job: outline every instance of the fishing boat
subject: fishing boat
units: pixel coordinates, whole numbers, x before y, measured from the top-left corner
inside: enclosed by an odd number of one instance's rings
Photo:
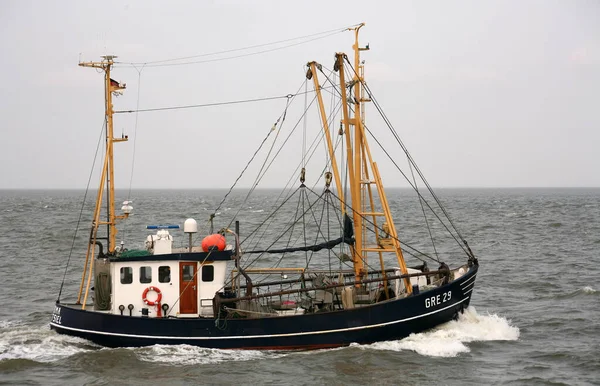
[[[197,220],[181,215],[182,224],[149,224],[140,249],[129,249],[117,244],[117,227],[127,220],[133,209],[131,200],[124,202],[118,215],[115,197],[113,145],[129,140],[126,136],[115,137],[113,130],[113,94],[124,91],[125,85],[110,78],[115,56],[104,56],[101,62],[83,62],[79,65],[104,71],[106,130],[106,147],[86,253],[76,299],[62,300],[62,284],[49,325],[57,333],[80,337],[107,347],[135,347],[159,344],[174,345],[185,344],[218,349],[264,349],[275,350],[328,348],[400,339],[455,319],[470,303],[479,266],[477,259],[398,137],[365,80],[365,66],[360,54],[370,48],[359,44],[360,25],[350,28],[354,36],[353,54],[336,53],[332,70],[314,61],[308,62],[304,82],[311,86],[320,122],[315,144],[302,143],[302,159],[293,174],[292,188],[286,190],[272,203],[274,208],[253,219],[251,228],[234,218],[219,224],[223,218],[216,209],[205,222],[211,226],[202,232]],[[365,106],[370,103],[384,118],[384,128],[391,129],[410,166],[412,177],[404,176],[416,194],[415,204],[424,215],[422,241],[410,244],[402,239],[383,185],[383,178],[368,143],[376,136],[376,129],[366,125]],[[277,153],[272,146],[255,179],[259,181]],[[316,148],[324,149],[324,163],[318,168],[308,161]],[[449,233],[453,247],[441,247],[436,232]],[[286,109],[268,134],[281,132],[289,102]],[[327,112],[323,95],[327,91],[338,102]],[[257,192],[255,183],[246,196]],[[434,253],[424,251],[431,243]],[[393,164],[395,155],[386,153]],[[283,220],[275,220],[283,210]],[[423,183],[417,184],[415,172]]]

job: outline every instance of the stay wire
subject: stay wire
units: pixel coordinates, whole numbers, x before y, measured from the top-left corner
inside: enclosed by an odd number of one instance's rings
[[[94,169],[101,142],[106,126],[106,119],[104,116],[102,127],[98,141],[96,150],[93,161],[92,166],[85,191],[83,200],[75,230],[73,237],[72,244],[67,261],[64,272],[57,299],[57,303],[59,303],[63,288],[66,277],[67,272],[75,245],[77,235],[80,225],[83,213],[85,206],[86,200]]]
[[[136,108],[134,128],[133,142],[132,157],[132,161],[130,179],[129,188],[127,198],[128,206],[131,199],[131,195],[133,179],[134,175],[136,150],[137,132],[138,125],[139,109],[140,94],[141,86],[141,74],[144,68],[144,64],[139,70],[135,65],[133,66],[138,72],[138,82],[137,93]],[[123,222],[123,235],[122,240],[126,239],[127,235],[127,222]]]
[[[302,88],[300,87],[296,93],[297,94],[289,94],[284,97],[287,99],[286,106],[283,113],[279,117],[273,126],[269,131],[266,136],[261,143],[239,175],[234,182],[213,213],[213,217],[216,213],[221,207],[238,182],[261,149],[264,145],[268,138],[274,130],[281,119],[285,120],[285,118],[290,102],[298,95],[298,91]],[[247,196],[244,202],[249,198]],[[229,225],[231,225],[231,221]]]
[[[312,159],[324,137],[323,131],[320,131],[310,145],[307,152],[309,153],[307,161],[308,162]],[[303,159],[292,174],[286,185],[283,189],[282,194],[277,198],[276,203],[283,193],[283,191],[287,190],[293,179],[297,177],[297,173],[303,163]],[[277,156],[282,150],[287,141],[293,133],[297,128],[302,118],[301,116],[299,120],[296,124],[280,148],[275,156],[271,161],[271,163],[275,160]],[[322,177],[327,170],[329,166],[327,164],[321,172],[319,179]],[[339,137],[337,143],[336,141],[335,149],[337,149],[340,143]],[[338,112],[340,107],[338,103],[334,109]],[[263,230],[263,235],[266,233],[267,229]],[[309,106],[313,103],[315,99],[313,97],[313,100]],[[327,119],[330,120],[331,116]],[[306,109],[304,113],[306,115]],[[315,185],[318,183],[318,179]],[[255,246],[258,244],[258,240]],[[304,160],[305,156],[302,157]]]
[[[267,134],[257,149],[252,156],[236,179],[233,184],[223,198],[215,210],[214,210],[212,215],[216,215],[216,214],[223,204],[236,185],[254,159],[261,149],[273,131],[274,130],[270,129]]]
[[[200,104],[163,107],[143,109],[129,110],[118,110],[113,113],[117,114],[146,112],[174,110],[196,108],[208,107],[237,104],[257,102],[268,101],[272,100],[290,98],[304,93],[299,93],[295,94],[289,94],[285,95],[241,100]]]
[[[116,63],[136,65],[143,64],[155,64],[168,62],[182,60],[195,59],[193,58],[203,57],[241,51],[268,46],[271,45],[283,43],[291,41],[309,38],[333,32],[345,32],[349,28],[355,27],[359,24],[357,24],[341,29],[339,28],[321,32],[303,36],[281,40],[273,42],[260,44],[251,46],[208,53],[184,57],[153,61],[143,62],[133,62],[129,63],[123,62],[114,62]]]
[[[277,213],[279,209],[285,205],[298,191],[300,188],[299,186],[295,191],[282,201],[282,203],[259,224],[253,231],[248,234],[244,240],[240,241],[240,246],[247,240],[251,237],[271,218]],[[245,267],[252,265],[256,260],[262,256],[260,253],[256,258],[246,265]],[[269,247],[275,244],[273,242]],[[280,237],[275,241],[277,241],[282,237]],[[285,234],[286,230],[283,234]]]
[[[311,153],[308,156],[307,162],[311,162],[310,161],[316,152],[320,144],[324,140],[324,135],[321,130],[318,135],[314,139],[308,149],[308,153]],[[294,179],[297,178],[297,174],[298,170],[302,167],[302,159],[291,175],[282,191],[278,197],[275,202],[277,203],[282,196],[285,191],[292,189],[288,189]],[[303,118],[301,117],[296,123],[294,127],[272,160],[269,166],[273,163],[277,156],[283,149],[285,145],[293,133],[298,127]],[[263,231],[263,236],[265,235],[270,225],[270,222]],[[322,177],[328,167],[326,166],[323,170],[320,175]],[[316,98],[315,96],[308,107],[309,109]],[[260,240],[254,244],[254,250],[258,244]],[[335,107],[339,111],[339,105]],[[336,148],[338,147],[339,141],[336,144]],[[252,240],[248,240],[249,243],[252,243]],[[277,209],[272,213],[274,214],[278,209]],[[265,225],[264,223],[259,226]],[[306,109],[304,113],[306,115]],[[262,177],[260,178],[264,177],[264,172]],[[244,240],[245,242],[248,238]]]
[[[303,125],[302,146],[302,168],[306,167],[305,153],[306,155],[306,142],[307,120],[307,116],[305,113],[303,116]],[[304,106],[304,111],[307,111],[308,107],[307,106],[308,98],[307,92],[308,94],[308,82],[305,82]]]
[[[432,260],[437,261],[436,259],[408,244],[402,241],[397,238],[395,238],[401,245],[414,251],[420,255],[428,258]],[[358,215],[364,220],[379,230],[383,232],[383,228],[380,227],[374,224],[368,217],[357,212]],[[403,249],[403,251],[420,260],[424,261],[423,259],[410,252]],[[346,208],[352,210],[354,213],[354,208],[346,202],[342,203]],[[342,202],[340,198],[332,192],[330,192],[340,203]],[[366,229],[372,232],[375,230],[373,229]],[[312,193],[317,194],[316,191]]]
[[[302,218],[302,232],[304,244],[305,247],[307,245],[306,224],[306,218],[305,213],[306,215],[305,204],[305,200],[307,200],[306,195],[306,187],[303,182],[301,185],[301,192],[300,196],[302,201],[302,209],[303,213]],[[306,266],[308,266],[309,259],[308,258],[308,251],[305,251],[305,258]]]
[[[294,225],[296,224],[297,220],[298,213],[300,205],[300,197],[299,199],[295,209],[294,218],[295,220],[290,231],[288,240],[287,241],[285,249],[286,248],[290,248],[292,238],[294,231]],[[280,258],[276,263],[273,268],[279,267],[279,265],[283,260],[287,252],[283,252]]]
[[[313,244],[316,245],[319,239],[320,235],[325,242],[330,241],[329,237],[325,237],[322,230],[323,222],[323,218],[326,212],[325,209],[328,208],[328,189],[325,189],[324,192],[323,206],[321,210],[319,220],[317,220],[314,210],[309,211],[313,220],[317,227]],[[316,251],[311,251],[310,256],[307,262],[305,269],[307,269]],[[331,270],[330,261],[330,255],[331,249],[328,249],[330,270]],[[309,196],[306,196],[306,201],[310,204]],[[327,223],[328,233],[329,235],[329,223]],[[327,218],[329,218],[328,213],[327,214]]]
[[[293,223],[284,230],[281,235],[274,240],[266,249],[267,250],[271,248],[274,245],[293,227],[294,227],[298,220],[296,219]],[[251,265],[265,253],[266,252],[261,252],[263,253],[258,253],[257,257],[247,264],[244,268],[245,268]],[[315,200],[309,207],[309,208],[304,211],[301,215],[302,218],[306,215],[308,210],[311,210],[314,205],[319,201]],[[297,190],[294,193],[294,194],[303,188],[309,189],[312,193],[312,190],[310,188],[299,186]],[[279,208],[284,204],[282,202],[282,204]],[[291,198],[291,196],[287,199]],[[275,210],[273,214],[276,212]]]
[[[408,183],[415,191],[420,199],[422,200],[434,215],[444,227],[465,253],[469,256],[469,253],[462,245],[459,240],[455,237],[453,233],[448,227],[442,219],[435,211],[431,205],[420,192],[416,185],[413,184],[408,177],[385,148],[379,141],[366,125],[363,122],[363,126],[368,133],[371,137],[379,146],[396,168],[402,175]],[[438,206],[442,206],[440,202],[438,202]],[[353,111],[352,107],[350,111]],[[346,163],[346,168],[348,166]]]
[[[406,180],[408,183],[427,206],[459,246],[468,256],[470,256],[469,252],[464,248],[462,243],[457,239],[454,233],[450,230],[446,224],[429,203],[415,187],[405,173],[393,159],[393,158],[368,128],[364,123],[363,126],[386,155]]]
[[[439,257],[432,232],[426,213],[424,208],[423,201],[421,198],[420,193],[417,198],[418,198],[423,215],[423,217],[425,221],[432,244],[435,256],[436,256],[438,262],[439,264]],[[409,166],[413,180],[414,185],[417,190],[417,193],[419,193],[418,186],[413,170],[412,165],[409,161]]]
[[[290,102],[290,100],[288,97],[284,111],[277,120],[272,127],[271,131],[277,131],[276,135],[264,161],[251,188],[248,192],[244,200],[240,205],[238,211],[233,215],[228,227],[230,227],[237,217],[242,208],[245,204],[252,193],[253,193],[257,186],[261,176],[260,175],[264,169],[267,161],[273,149],[281,131],[281,128],[284,124]],[[279,123],[281,119],[281,125]]]
[[[257,184],[260,182],[270,168],[281,152],[293,134],[298,128],[306,112],[305,110],[302,115],[296,122],[292,129],[284,141],[280,146],[278,150],[271,160],[265,171],[262,176],[258,179]],[[275,201],[275,205],[283,197],[286,191],[291,191],[292,187],[291,185],[293,180],[297,177],[297,173],[302,165],[301,161],[291,175],[284,187]],[[270,224],[265,227],[263,231],[263,236],[267,231]],[[252,243],[252,240],[248,240],[248,236],[244,241],[245,242]],[[309,106],[310,107],[316,98],[315,96],[311,102]],[[259,241],[258,240],[256,244],[257,246]],[[314,140],[318,139],[318,137]]]
[[[429,191],[432,196],[456,233],[457,236],[461,239],[462,243],[458,241],[454,235],[443,222],[444,226],[467,255],[471,256],[470,252],[462,246],[467,245],[465,240],[454,223],[446,210],[420,170],[418,166],[399,137],[393,126],[383,111],[370,89],[361,78],[360,82],[367,92],[374,105],[395,138],[405,153]],[[420,197],[422,196],[416,187],[412,184],[408,178],[383,147],[370,131],[369,132],[390,159]],[[352,66],[347,57],[344,58],[356,76],[360,79],[356,71]],[[435,213],[432,208],[428,205],[429,208]],[[441,220],[436,213],[436,217]]]
[[[249,99],[220,102],[200,104],[188,105],[173,106],[153,108],[144,109],[126,110],[119,110],[113,112],[116,114],[123,114],[143,112],[149,112],[184,109],[208,107],[237,104],[258,102],[274,100],[279,99],[288,99],[305,93],[299,91],[294,94],[289,94],[285,95],[268,97]],[[325,90],[331,87],[323,87],[324,91]],[[315,91],[308,91],[309,94]]]
[[[248,53],[220,58],[202,60],[186,62],[176,63],[166,63],[148,64],[151,63],[146,61],[147,67],[157,67],[178,66],[207,63],[214,62],[223,61],[258,55],[276,51],[281,50],[300,45],[327,38],[329,37],[345,31],[345,30],[330,33],[326,35],[317,37],[299,42],[286,45],[281,47],[277,47]],[[117,66],[121,65],[132,65],[136,63],[120,62],[115,62]],[[142,64],[141,62],[136,64]]]
[[[127,199],[129,201],[131,196],[132,184],[134,172],[135,161],[136,149],[137,129],[138,125],[139,109],[140,96],[141,84],[141,74],[144,68],[143,64],[138,73],[138,85],[136,106],[135,115],[134,131],[134,135],[132,155],[132,164],[130,180],[129,189]],[[135,67],[137,71],[137,67],[133,66]]]
[[[238,210],[232,218],[228,226],[229,228],[241,210],[243,206],[247,201],[258,185],[263,176],[270,167],[272,162],[266,166],[266,164],[278,138],[286,118],[288,109],[291,103],[295,98],[302,87],[302,84],[297,90],[295,94],[288,94],[284,111],[278,118],[272,127],[271,132],[276,130],[277,133],[261,167],[252,185],[243,202],[239,206]],[[230,190],[229,194],[245,171],[248,166],[252,161],[264,143],[264,140],[263,142],[246,167],[232,186]],[[225,196],[219,207],[223,204],[227,197]],[[216,214],[218,209],[213,212]],[[302,82],[306,84],[306,81]],[[282,124],[279,124],[280,120]]]

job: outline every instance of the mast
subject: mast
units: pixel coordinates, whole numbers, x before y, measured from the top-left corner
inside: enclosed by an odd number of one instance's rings
[[[113,121],[114,113],[112,99],[113,94],[117,93],[126,88],[125,84],[121,84],[111,79],[111,70],[116,56],[106,54],[101,62],[81,62],[78,66],[100,69],[104,71],[105,101],[106,142],[105,156],[99,184],[87,253],[77,303],[82,305],[84,310],[93,272],[93,264],[96,244],[99,244],[98,240],[107,239],[107,250],[109,255],[114,254],[116,248],[117,220],[128,218],[129,211],[124,206],[125,214],[119,216],[115,214],[114,158],[113,147],[114,143],[127,141],[129,137],[114,138]],[[106,184],[107,200],[106,221],[100,220],[104,188]],[[107,225],[107,236],[103,237],[98,237],[98,228],[102,225]],[[86,275],[87,280],[83,302],[81,301]]]
[[[369,46],[360,47],[358,38],[360,28],[366,24],[362,23],[356,27],[348,29],[354,31],[355,37],[355,42],[353,46],[354,55],[353,80],[346,85],[344,69],[344,61],[349,61],[344,53],[336,53],[336,66],[340,74],[340,85],[342,96],[343,123],[347,139],[346,144],[348,148],[348,172],[351,194],[355,242],[352,252],[355,275],[355,279],[359,281],[366,273],[365,263],[368,262],[368,252],[376,252],[379,256],[379,260],[382,270],[384,270],[383,252],[391,252],[395,254],[402,274],[407,275],[407,270],[397,232],[393,220],[377,164],[373,161],[364,128],[364,103],[371,101],[363,96],[364,66],[360,60],[360,51],[369,50]],[[371,221],[375,227],[375,240],[368,240],[364,219],[371,216]],[[373,184],[376,190],[381,206],[381,211],[377,211],[374,198]],[[404,282],[407,293],[413,293],[409,278],[405,278]],[[382,225],[384,232],[379,232],[378,217],[383,217],[384,221]],[[354,126],[354,143],[350,139],[350,127]],[[346,87],[353,88],[353,95],[347,96]],[[384,288],[387,294],[388,282],[384,280]],[[353,115],[349,111],[349,105],[353,105]],[[374,241],[376,245],[367,245],[367,241]]]
[[[314,86],[316,93],[324,132],[332,168],[337,190],[337,193],[340,198],[342,213],[346,212],[343,188],[335,154],[335,149],[332,142],[329,125],[323,101],[320,84],[318,80],[317,69],[321,70],[321,65],[313,61],[307,64],[309,68],[308,77],[313,79]]]

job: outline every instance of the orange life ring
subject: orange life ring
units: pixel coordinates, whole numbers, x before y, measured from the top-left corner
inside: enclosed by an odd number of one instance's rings
[[[162,298],[162,294],[159,288],[151,286],[144,290],[142,297],[144,303],[150,306],[160,305]],[[153,291],[157,293],[157,297],[156,301],[148,301],[147,299],[147,295],[149,291]]]

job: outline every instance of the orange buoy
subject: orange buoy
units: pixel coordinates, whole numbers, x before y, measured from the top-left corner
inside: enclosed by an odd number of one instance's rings
[[[215,250],[221,251],[225,250],[226,244],[226,240],[224,236],[220,234],[213,234],[205,237],[203,240],[201,245],[204,252],[208,252],[212,249],[217,249]]]

